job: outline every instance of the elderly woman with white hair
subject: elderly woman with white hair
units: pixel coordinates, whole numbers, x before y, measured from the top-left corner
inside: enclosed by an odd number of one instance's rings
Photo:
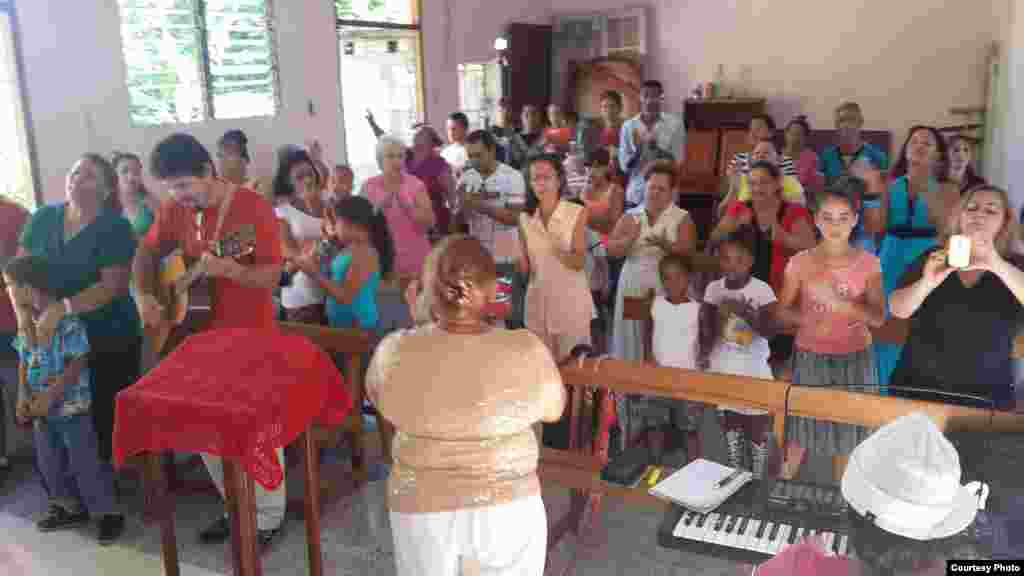
[[[402,171],[407,148],[400,138],[385,134],[377,141],[376,152],[377,161],[382,173],[365,181],[359,194],[371,201],[378,210],[383,211],[396,248],[395,269],[400,279],[414,279],[419,277],[426,257],[430,250],[428,232],[435,223],[435,214],[425,186],[421,180]]]

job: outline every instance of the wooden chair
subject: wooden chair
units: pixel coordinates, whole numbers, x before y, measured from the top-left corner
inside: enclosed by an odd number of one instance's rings
[[[344,356],[344,370],[353,402],[352,413],[343,426],[332,430],[314,427],[314,439],[318,445],[338,445],[340,440],[335,434],[340,432],[347,438],[351,448],[353,477],[357,486],[367,481],[367,465],[364,444],[362,409],[365,393],[363,374],[362,358],[372,350],[374,336],[362,330],[329,328],[317,325],[283,322],[278,327],[285,332],[303,335],[329,354],[339,354]],[[389,445],[390,433],[386,426],[378,424],[378,428],[385,451]],[[330,492],[331,487],[327,480],[322,480],[320,484]]]

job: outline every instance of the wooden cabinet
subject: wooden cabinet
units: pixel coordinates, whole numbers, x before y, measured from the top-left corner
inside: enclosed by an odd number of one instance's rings
[[[747,127],[752,117],[764,111],[765,99],[707,99],[703,100],[686,100],[683,104],[687,129],[687,148],[683,168],[682,191],[686,193],[716,194],[729,160],[735,152],[747,150]]]
[[[705,130],[687,129],[686,154],[684,162],[684,171],[690,175],[714,175],[716,171],[716,153],[719,136],[718,132],[713,130]]]
[[[736,153],[750,151],[749,134],[749,128],[724,128],[720,129],[720,140],[717,170],[716,174],[720,176],[724,176],[730,161]]]
[[[683,104],[687,129],[687,142],[680,183],[679,205],[690,212],[698,230],[698,237],[706,240],[714,221],[714,207],[728,163],[734,153],[748,149],[747,135],[749,122],[754,115],[763,113],[765,105],[764,99],[709,99],[705,100],[686,100]]]

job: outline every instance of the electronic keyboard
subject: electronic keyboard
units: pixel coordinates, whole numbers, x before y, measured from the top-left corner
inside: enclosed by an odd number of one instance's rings
[[[846,515],[847,505],[837,487],[785,480],[754,480],[709,514],[698,514],[675,504],[670,508],[658,532],[659,546],[680,549],[742,563],[760,563],[809,536],[821,534],[829,555],[845,556],[851,553]]]

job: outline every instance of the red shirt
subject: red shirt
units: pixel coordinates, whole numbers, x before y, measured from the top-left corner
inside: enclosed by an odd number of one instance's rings
[[[769,277],[761,280],[768,282],[777,295],[781,293],[785,269],[787,264],[794,253],[777,240],[773,240],[770,260]],[[805,221],[813,228],[813,219],[810,213],[805,207],[795,204],[783,202],[779,221],[783,229],[788,233],[792,233],[799,221]],[[738,218],[753,212],[752,208],[745,203],[733,201],[727,209],[726,215]],[[756,214],[751,216],[756,219]]]
[[[239,262],[247,266],[281,265],[282,255],[277,220],[271,205],[263,196],[248,188],[238,188],[223,223],[220,239],[238,232],[245,226],[253,226],[255,240],[252,254],[239,258]],[[232,328],[273,328],[276,324],[272,297],[273,287],[260,288],[245,286],[229,279],[215,278],[212,282],[211,329]],[[154,222],[142,240],[144,247],[162,253],[169,249],[182,248],[188,258],[198,258],[202,251],[202,243],[198,241],[194,210],[169,199],[160,206]],[[201,235],[205,239],[213,240],[221,205],[208,207],[203,214]]]
[[[18,204],[6,199],[0,199],[0,248],[0,260],[4,262],[15,255],[18,249],[20,233],[29,216],[28,212]],[[13,333],[17,331],[17,319],[6,288],[0,298],[0,333]]]

